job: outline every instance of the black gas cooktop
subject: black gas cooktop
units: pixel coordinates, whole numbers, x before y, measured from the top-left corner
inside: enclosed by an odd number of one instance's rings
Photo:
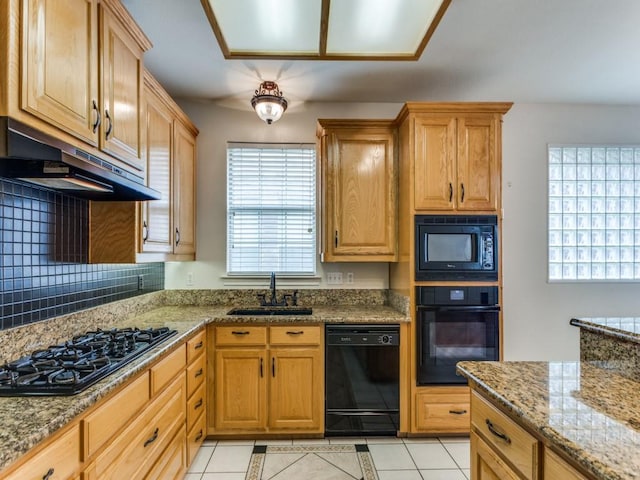
[[[167,327],[144,329],[132,328],[89,331],[62,344],[35,351],[31,354],[6,364],[0,368],[0,396],[55,395],[75,395],[128,363],[149,349],[176,333]]]

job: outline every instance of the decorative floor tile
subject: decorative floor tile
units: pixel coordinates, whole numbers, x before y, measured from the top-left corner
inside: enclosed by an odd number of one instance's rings
[[[444,446],[438,443],[439,444],[410,444],[406,446],[414,462],[418,469],[458,469],[458,467],[453,459]]]
[[[416,466],[408,452],[406,446],[402,443],[398,444],[368,444],[376,469],[379,470],[412,470],[416,469]]]
[[[286,446],[272,445],[254,447],[246,477],[247,480],[378,480],[371,456],[366,445],[331,445],[327,444],[321,445],[306,444]]]
[[[424,479],[431,480],[467,480],[464,474],[460,470],[456,469],[444,469],[442,470],[420,470],[420,473]]]

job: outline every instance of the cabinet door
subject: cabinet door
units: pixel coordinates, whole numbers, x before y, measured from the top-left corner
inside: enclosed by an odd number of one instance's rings
[[[566,462],[553,452],[545,448],[544,459],[544,473],[543,478],[550,480],[554,479],[573,480],[586,480],[586,477],[582,475],[578,472]]]
[[[218,349],[216,353],[215,382],[215,424],[217,430],[240,430],[263,431],[266,427],[266,382],[267,368],[264,349],[234,349],[224,350]]]
[[[173,249],[172,242],[172,212],[171,185],[173,118],[169,108],[148,88],[145,92],[146,105],[145,140],[145,154],[147,165],[147,186],[162,193],[162,199],[142,203],[142,244],[140,248],[140,252],[158,252],[171,253]]]
[[[299,349],[289,348],[278,348],[270,350],[270,370],[269,425],[270,429],[321,431],[323,414],[323,375],[320,348]]]
[[[145,169],[142,160],[141,122],[143,83],[142,59],[143,51],[121,23],[104,7],[100,7],[101,42],[100,47],[102,118],[100,138],[100,148],[141,171]]]
[[[22,87],[21,108],[51,124],[56,126],[96,147],[98,138],[97,129],[98,108],[97,13],[95,0],[28,0],[23,3],[23,37],[25,58],[22,63]]]
[[[325,261],[394,261],[396,253],[396,178],[394,135],[391,130],[384,132],[363,128],[358,130],[354,129],[337,130],[330,132],[326,143],[327,151],[324,185],[326,201],[324,213],[325,235]]]
[[[498,155],[496,149],[496,119],[492,116],[484,116],[459,117],[457,127],[458,144],[457,153],[457,183],[456,187],[457,197],[456,201],[458,210],[471,210],[496,211],[498,203],[498,191],[500,187],[500,171],[497,163]]]
[[[173,169],[174,181],[174,228],[174,254],[195,254],[196,231],[195,226],[195,167],[196,153],[195,138],[185,127],[182,123],[175,121],[174,126],[174,165]]]
[[[455,172],[456,150],[456,119],[448,116],[420,116],[415,118],[415,142],[414,201],[416,210],[451,210],[455,209],[456,189]]]
[[[518,480],[520,477],[499,457],[497,453],[488,446],[475,432],[471,432],[470,438],[471,442],[471,480]]]

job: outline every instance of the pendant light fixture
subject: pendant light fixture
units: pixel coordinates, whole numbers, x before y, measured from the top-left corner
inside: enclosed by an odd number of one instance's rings
[[[287,108],[288,104],[277,84],[271,81],[263,81],[260,85],[252,99],[251,104],[259,117],[269,125],[279,120]]]

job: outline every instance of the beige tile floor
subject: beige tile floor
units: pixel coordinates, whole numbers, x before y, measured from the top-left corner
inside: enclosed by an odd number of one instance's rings
[[[468,437],[452,438],[423,438],[403,439],[392,437],[379,437],[353,438],[333,437],[328,439],[267,441],[261,440],[241,440],[207,441],[203,444],[184,480],[244,480],[254,445],[278,445],[327,443],[334,444],[347,443],[352,444],[367,443],[380,480],[470,480],[470,454]]]

